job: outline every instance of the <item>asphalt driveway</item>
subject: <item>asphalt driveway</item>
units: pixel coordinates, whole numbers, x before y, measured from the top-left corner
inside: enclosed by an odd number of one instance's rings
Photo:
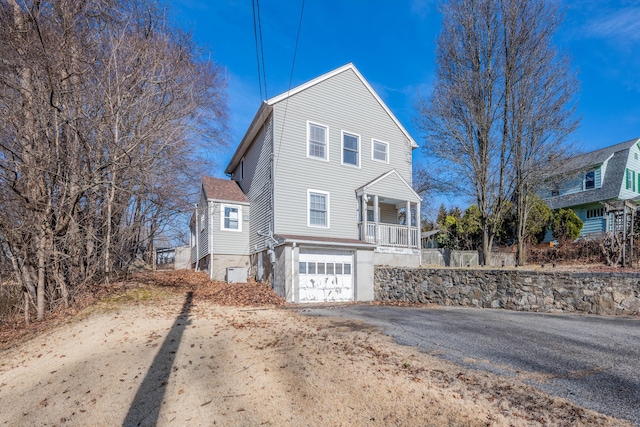
[[[334,307],[305,307],[298,310],[305,315],[338,317],[359,320],[379,326],[400,344],[419,347],[421,350],[472,368],[485,370],[504,375],[518,375],[527,382],[549,393],[565,398],[582,406],[616,417],[627,419],[640,427],[640,317],[609,317],[585,315],[528,313],[503,310],[475,309],[455,307],[417,308],[363,305],[343,305]]]

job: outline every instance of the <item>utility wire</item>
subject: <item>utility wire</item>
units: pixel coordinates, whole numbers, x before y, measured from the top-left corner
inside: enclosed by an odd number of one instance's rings
[[[300,35],[301,31],[301,27],[303,16],[305,1],[306,0],[302,0],[302,3],[300,16],[295,45],[294,49],[294,53],[292,62],[292,66],[290,76],[288,91],[290,91],[293,77],[296,57],[299,40]]]
[[[262,63],[262,69],[264,89],[265,97],[264,99],[268,99],[267,86],[266,72],[264,60],[264,52],[263,48],[264,46],[262,34],[261,20],[259,0],[255,0],[256,2],[258,22],[258,29],[260,44],[260,48]]]
[[[256,8],[255,2],[258,0],[252,0],[253,27],[254,33],[255,48],[256,52],[256,56],[258,75],[258,80],[260,91],[260,97],[263,101],[262,91],[261,70],[260,61],[260,57],[258,43],[258,35],[256,18]]]
[[[287,115],[289,95],[291,88],[294,71],[297,52],[301,30],[301,28],[305,3],[305,0],[302,0],[302,3],[298,28],[296,38],[293,57],[289,83],[287,93],[284,112],[279,141],[278,146],[278,155],[276,158],[276,162],[279,157],[279,154],[282,143],[283,132],[285,125]],[[277,163],[274,168],[277,170]]]

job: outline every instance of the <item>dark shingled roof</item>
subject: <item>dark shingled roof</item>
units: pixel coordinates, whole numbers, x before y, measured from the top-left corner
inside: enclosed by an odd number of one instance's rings
[[[568,174],[572,172],[585,171],[593,167],[601,165],[605,161],[610,158],[606,168],[605,176],[602,177],[602,187],[595,189],[550,198],[546,200],[548,206],[553,209],[575,206],[615,199],[619,196],[620,189],[623,182],[629,149],[640,140],[638,138],[577,156],[567,161],[559,172],[559,174]]]
[[[202,185],[205,194],[205,198],[209,200],[214,200],[249,203],[247,196],[243,192],[236,181],[203,176],[202,179]]]

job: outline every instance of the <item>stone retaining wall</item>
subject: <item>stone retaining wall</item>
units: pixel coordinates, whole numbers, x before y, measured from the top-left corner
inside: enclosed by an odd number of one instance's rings
[[[576,312],[600,314],[640,314],[640,273],[575,273],[541,272],[521,270],[479,269],[417,269],[376,267],[374,289],[376,301],[397,301],[431,303],[442,305],[471,306],[489,308],[503,308],[512,310],[546,312]]]

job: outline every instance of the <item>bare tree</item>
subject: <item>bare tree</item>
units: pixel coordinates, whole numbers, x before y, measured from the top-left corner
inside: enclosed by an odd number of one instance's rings
[[[569,147],[566,143],[568,137],[576,128],[579,122],[575,118],[575,96],[579,87],[576,77],[572,72],[567,57],[558,52],[553,43],[553,37],[562,19],[557,2],[545,0],[503,0],[501,4],[504,60],[504,105],[503,114],[504,132],[511,154],[511,166],[513,186],[513,196],[516,219],[517,263],[522,266],[526,261],[525,242],[527,219],[533,203],[534,190],[551,169],[557,166],[559,161],[567,156]]]
[[[502,64],[500,37],[500,8],[498,2],[491,0],[452,0],[442,6],[443,28],[437,42],[436,83],[430,100],[421,102],[419,106],[419,125],[427,134],[425,148],[427,154],[442,159],[450,166],[448,179],[456,184],[459,191],[475,199],[480,212],[482,234],[482,255],[484,263],[489,255],[499,219],[505,207],[505,179],[507,159],[506,145],[498,126],[501,112]]]
[[[450,166],[448,179],[456,183],[460,192],[474,198],[480,213],[483,262],[489,256],[495,235],[513,199],[516,205],[519,247],[522,248],[530,194],[538,177],[542,176],[552,159],[560,157],[564,141],[574,128],[572,99],[577,86],[566,59],[558,54],[552,43],[552,37],[560,22],[557,5],[541,0],[451,0],[442,6],[443,28],[437,43],[437,62],[436,81],[432,96],[419,104],[419,125],[426,133],[426,154],[442,159]]]
[[[0,109],[5,123],[0,130],[0,241],[14,271],[14,276],[36,302],[38,319],[43,319],[46,309],[69,304],[80,284],[127,268],[131,261],[151,246],[154,235],[182,210],[188,211],[187,195],[203,168],[197,154],[201,145],[215,146],[225,138],[224,82],[219,67],[204,58],[189,36],[171,25],[157,3],[110,0],[66,1],[9,0],[0,4]]]

